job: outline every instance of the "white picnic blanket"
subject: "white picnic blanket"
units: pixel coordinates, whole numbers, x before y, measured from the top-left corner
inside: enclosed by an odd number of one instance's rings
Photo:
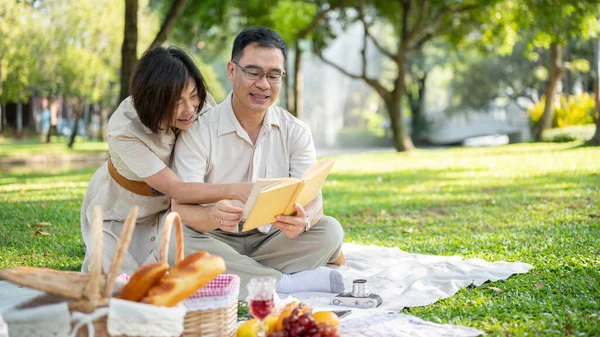
[[[392,248],[345,243],[342,249],[346,258],[346,264],[341,267],[333,266],[343,274],[347,293],[352,290],[352,280],[362,278],[367,280],[367,292],[381,295],[384,304],[375,309],[351,308],[353,312],[343,323],[353,321],[352,325],[342,330],[345,335],[360,325],[378,322],[365,329],[380,333],[376,336],[475,336],[482,332],[471,329],[462,330],[458,328],[452,331],[452,326],[429,323],[409,315],[393,316],[388,313],[396,313],[405,307],[424,306],[452,296],[461,288],[471,285],[479,286],[488,281],[504,280],[514,274],[525,273],[532,269],[532,265],[519,262],[489,262],[479,259],[464,259],[458,256],[440,256],[417,254],[405,252],[396,247]],[[335,294],[311,292],[279,294],[282,299],[291,296],[310,303],[315,310],[337,310],[349,308],[331,305]],[[397,327],[397,334],[389,334],[388,327]],[[378,314],[376,319],[364,317]]]
[[[390,337],[474,337],[484,335],[484,332],[472,328],[447,324],[439,324],[426,321],[414,316],[410,315],[396,313],[394,314],[373,314],[366,316],[354,317],[350,316],[340,321],[340,331],[344,337],[379,337],[383,336]]]
[[[488,281],[504,280],[514,274],[525,273],[532,269],[532,265],[520,262],[487,262],[478,258],[467,259],[457,256],[441,256],[417,254],[405,252],[396,247],[391,248],[375,246],[366,246],[349,243],[344,243],[342,250],[346,258],[345,266],[332,266],[343,274],[346,292],[351,291],[353,279],[367,279],[367,292],[379,294],[383,298],[383,303],[378,309],[396,312],[406,307],[423,306],[454,295],[460,288],[472,285],[479,286]],[[330,304],[335,294],[311,292],[289,294],[302,300],[307,300],[315,307],[336,308]],[[279,294],[284,299],[288,294]]]

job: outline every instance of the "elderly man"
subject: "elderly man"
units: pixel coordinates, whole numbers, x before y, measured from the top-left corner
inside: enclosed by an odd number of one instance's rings
[[[181,180],[210,183],[252,182],[258,178],[299,177],[316,162],[316,152],[309,127],[280,107],[274,106],[285,74],[286,45],[275,31],[262,27],[250,27],[242,31],[234,41],[231,60],[227,65],[228,77],[232,84],[232,91],[224,101],[203,115],[186,131],[179,136],[175,149],[174,170]],[[335,218],[324,216],[321,193],[305,207],[295,204],[296,213],[290,216],[278,215],[273,223],[245,232],[238,232],[238,226],[242,213],[239,201],[223,200],[213,205],[199,205],[183,204],[173,201],[172,210],[180,213],[186,225],[184,229],[186,255],[202,249],[222,257],[227,263],[227,272],[239,275],[242,281],[241,298],[245,298],[245,284],[254,276],[271,276],[277,278],[276,291],[285,293],[304,291],[339,292],[344,290],[341,273],[324,266],[329,263],[343,264],[341,252],[344,234],[340,224]]]

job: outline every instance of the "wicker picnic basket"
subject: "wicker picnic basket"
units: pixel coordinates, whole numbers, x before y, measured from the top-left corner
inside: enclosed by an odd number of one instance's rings
[[[89,249],[92,256],[89,275],[68,271],[61,271],[44,268],[19,267],[0,270],[0,278],[19,285],[46,292],[46,294],[2,314],[8,326],[10,337],[27,336],[58,336],[97,337],[136,336],[140,337],[157,336],[178,336],[182,335],[185,310],[182,306],[172,308],[158,307],[147,304],[111,299],[117,276],[130,243],[137,216],[138,209],[135,205],[129,212],[107,275],[102,270],[103,219],[101,207],[95,207],[93,211],[92,232],[92,245]],[[118,306],[122,312],[132,312],[138,316],[140,312],[149,315],[138,320],[116,317],[113,310]],[[140,331],[138,326],[146,332],[136,334],[129,331]],[[114,318],[111,326],[111,311]],[[155,321],[162,326],[153,326]]]
[[[45,295],[19,306],[15,312],[20,313],[28,310],[25,320],[21,317],[12,322],[8,318],[9,337],[30,336],[43,336],[112,337],[124,335],[131,337],[164,336],[202,337],[235,336],[237,317],[237,296],[239,289],[239,277],[235,275],[222,274],[175,308],[157,307],[146,304],[115,299],[111,298],[117,281],[123,276],[118,274],[132,237],[137,215],[137,207],[133,206],[128,215],[107,275],[102,270],[103,221],[101,207],[95,207],[93,213],[91,259],[89,275],[68,271],[61,271],[44,268],[20,267],[0,269],[0,278],[25,287],[45,291]],[[171,229],[175,224],[176,240],[176,262],[183,260],[183,235],[181,218],[175,211],[167,216],[163,225],[159,254],[161,262],[167,262]],[[47,312],[49,307],[58,303],[67,304],[69,316],[66,321],[69,326],[54,327],[61,332],[54,331],[48,325],[51,320],[54,325],[65,320],[52,318],[44,322],[38,317],[40,310]],[[118,321],[118,314],[126,312],[148,312],[156,317],[136,322],[142,329],[122,325],[136,325],[127,318],[123,318],[120,327],[111,329],[111,322]],[[112,303],[118,304],[121,309],[112,315],[113,321],[109,320]],[[21,330],[11,335],[11,327]],[[114,330],[128,333],[115,334]],[[159,326],[152,326],[158,322],[163,324]],[[5,317],[17,316],[9,314]]]
[[[185,317],[183,337],[235,337],[236,329],[238,304],[237,297],[239,290],[239,279],[238,275],[222,274],[210,283],[183,302],[187,310]],[[176,253],[176,264],[183,259],[184,244],[181,218],[176,212],[172,212],[166,218],[163,227],[159,253],[159,257],[162,262],[167,262],[169,245],[172,226],[175,225]]]

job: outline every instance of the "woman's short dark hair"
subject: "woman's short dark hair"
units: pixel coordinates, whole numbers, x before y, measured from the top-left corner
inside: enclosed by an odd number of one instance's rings
[[[231,60],[234,61],[239,61],[243,54],[244,48],[248,45],[255,43],[261,48],[276,48],[282,51],[284,59],[284,65],[287,58],[287,48],[286,44],[279,34],[273,30],[265,27],[254,26],[243,29],[236,37],[233,44]]]
[[[152,131],[157,132],[163,127],[168,127],[176,117],[177,103],[185,86],[190,78],[193,78],[196,84],[200,101],[202,107],[207,96],[206,85],[202,75],[191,58],[179,48],[158,46],[146,51],[138,62],[136,66],[130,82],[130,93],[132,97],[134,106],[142,123]]]

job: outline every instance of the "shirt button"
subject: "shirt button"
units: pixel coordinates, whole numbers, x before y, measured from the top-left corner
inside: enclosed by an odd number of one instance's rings
[[[155,237],[151,237],[150,241],[151,239],[151,241],[155,241],[156,238]]]
[[[163,202],[163,205],[168,205],[169,204],[169,200],[167,199],[166,198]]]

